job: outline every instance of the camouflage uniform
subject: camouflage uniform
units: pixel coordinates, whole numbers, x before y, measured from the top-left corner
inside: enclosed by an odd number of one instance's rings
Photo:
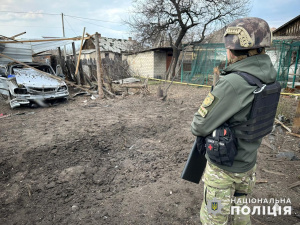
[[[228,223],[230,214],[231,200],[234,199],[234,202],[243,202],[243,198],[247,197],[247,194],[251,193],[255,184],[255,174],[256,166],[248,172],[242,173],[233,173],[223,170],[211,163],[207,163],[207,165],[202,179],[204,183],[204,197],[201,208],[200,215],[200,219],[203,225],[225,225]],[[216,214],[208,213],[207,204],[208,200],[213,200],[214,198],[221,201],[221,214]],[[231,219],[234,225],[250,225],[250,215],[242,215],[240,212],[240,215],[236,215]],[[233,196],[235,192],[241,193],[246,195],[235,197]],[[240,204],[241,207],[247,204]],[[242,201],[237,201],[239,197]]]
[[[191,127],[192,133],[196,136],[205,137],[210,134],[218,127],[226,122],[230,125],[234,125],[247,121],[251,108],[252,102],[254,97],[253,91],[257,88],[249,85],[242,77],[235,74],[235,71],[242,71],[254,75],[264,83],[268,84],[276,80],[276,72],[268,55],[264,54],[264,47],[269,47],[271,43],[271,32],[269,26],[264,20],[257,18],[243,18],[230,23],[224,35],[225,43],[225,48],[233,50],[248,50],[247,55],[237,56],[225,70],[227,75],[220,78],[212,92],[209,94],[195,114]],[[218,224],[228,224],[230,217],[231,199],[245,198],[251,193],[255,183],[255,174],[257,154],[257,150],[261,143],[261,138],[251,142],[237,138],[237,154],[231,167],[223,165],[215,164],[210,160],[206,153],[206,157],[208,161],[206,169],[203,176],[204,186],[204,196],[200,214],[200,219],[203,224],[211,225]],[[250,216],[237,215],[231,218],[233,224],[241,225],[246,224],[251,224]],[[211,212],[212,205],[212,200],[219,200],[222,207],[221,213]],[[238,197],[234,197],[234,193],[245,194]],[[232,132],[239,133],[234,127]]]

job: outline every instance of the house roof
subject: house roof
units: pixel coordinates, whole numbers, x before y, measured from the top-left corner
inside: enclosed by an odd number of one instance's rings
[[[285,27],[295,21],[299,19],[300,19],[300,15],[297,16],[286,23],[281,26],[275,30],[274,29],[273,34]]]
[[[222,29],[216,30],[211,33],[206,37],[205,36],[204,40],[201,42],[206,44],[211,43],[224,43],[224,34],[227,28],[227,26],[223,26],[225,27],[220,28]],[[195,43],[197,43],[196,41]]]
[[[127,52],[131,50],[133,45],[136,42],[132,40],[123,39],[109,38],[105,37],[101,37],[99,38],[100,50],[102,52],[109,52],[118,53]],[[95,50],[95,40],[89,39],[90,40],[86,40],[83,46],[85,50],[89,49],[90,50]],[[84,53],[88,53],[87,51]]]
[[[127,54],[130,55],[140,53],[151,51],[167,51],[172,50],[172,47],[154,47],[156,48],[151,48],[135,52],[131,52]]]
[[[120,53],[126,51],[128,51],[132,43],[133,42],[128,40],[122,39],[108,38],[104,37],[100,37],[100,51],[107,51],[111,52]]]

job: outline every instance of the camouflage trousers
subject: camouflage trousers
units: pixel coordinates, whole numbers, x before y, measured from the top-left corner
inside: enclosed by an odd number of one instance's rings
[[[248,197],[247,195],[251,193],[255,184],[256,179],[255,175],[256,165],[249,171],[244,173],[234,173],[226,171],[208,162],[202,179],[204,183],[204,196],[200,212],[200,219],[203,225],[223,225],[230,224],[230,220],[233,225],[251,225],[250,215],[231,215],[231,206],[233,205],[243,207],[241,206],[247,205],[243,203],[243,199]],[[247,194],[236,197],[235,198],[234,193]],[[214,203],[217,202],[218,206]],[[233,198],[236,201],[232,201]],[[218,211],[221,213],[216,213]]]

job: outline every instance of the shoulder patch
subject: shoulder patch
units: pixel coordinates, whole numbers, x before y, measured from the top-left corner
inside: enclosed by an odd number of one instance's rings
[[[198,111],[199,114],[203,117],[205,117],[207,115],[208,111],[207,109],[206,109],[201,105]]]
[[[205,99],[204,100],[201,106],[206,107],[210,106],[213,102],[215,98],[215,96],[210,93],[209,93]]]

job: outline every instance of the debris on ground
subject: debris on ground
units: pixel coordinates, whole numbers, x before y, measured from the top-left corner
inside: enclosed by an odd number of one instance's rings
[[[112,82],[116,84],[126,84],[140,82],[141,80],[136,78],[130,77],[131,78],[127,78],[113,81]]]
[[[89,93],[84,91],[83,92],[79,92],[75,94],[72,96],[73,98],[78,96],[85,95],[89,95]]]
[[[294,161],[299,160],[295,154],[294,152],[280,152],[275,156],[278,158],[283,158],[287,159],[291,161]]]

